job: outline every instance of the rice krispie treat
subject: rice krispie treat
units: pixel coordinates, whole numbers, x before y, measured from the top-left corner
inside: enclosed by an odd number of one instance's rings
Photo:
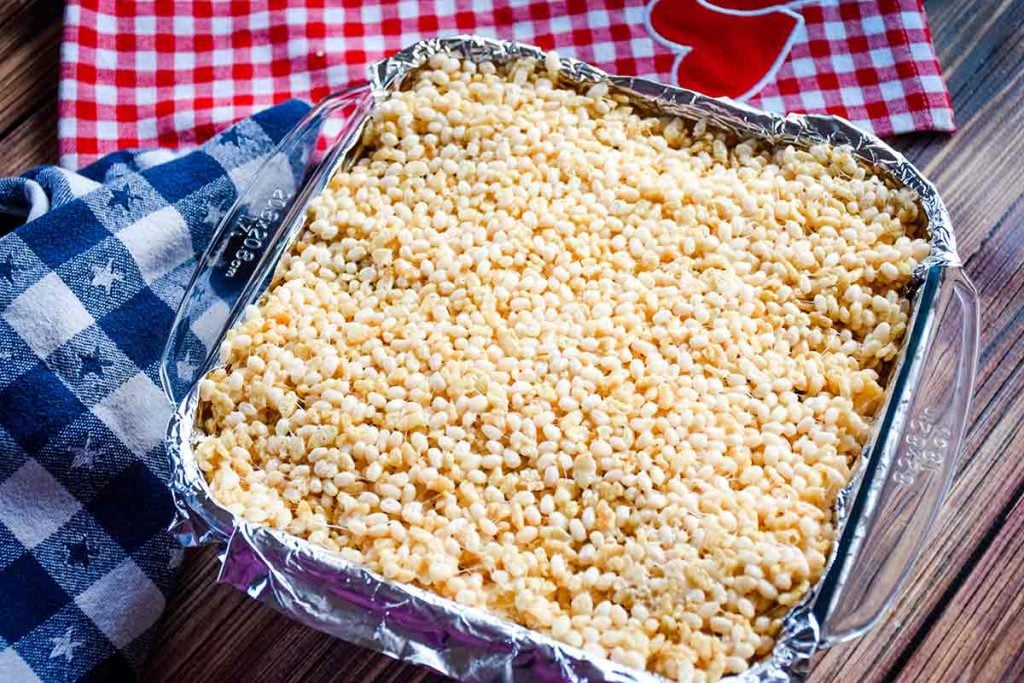
[[[466,605],[481,607],[603,657],[673,678],[702,680],[742,671],[771,649],[782,618],[821,575],[834,538],[832,507],[869,435],[869,424],[883,397],[881,374],[900,348],[910,309],[903,293],[915,265],[929,253],[915,195],[892,188],[843,149],[774,147],[675,119],[642,116],[600,84],[582,93],[556,84],[557,60],[518,62],[503,68],[438,55],[379,108],[365,133],[366,154],[312,202],[306,230],[280,264],[273,285],[222,345],[224,365],[202,381],[198,457],[216,498],[236,514],[319,543],[394,580],[416,584]]]

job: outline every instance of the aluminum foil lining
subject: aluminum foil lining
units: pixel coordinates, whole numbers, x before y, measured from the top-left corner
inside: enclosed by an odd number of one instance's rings
[[[186,546],[213,542],[225,545],[219,579],[279,609],[304,624],[396,658],[422,664],[463,680],[663,682],[659,676],[588,656],[584,651],[476,608],[465,607],[418,587],[394,583],[321,547],[280,531],[239,520],[214,500],[192,453],[198,393],[196,386],[176,409],[167,434],[176,517],[170,531]],[[810,145],[821,142],[850,146],[858,156],[898,183],[916,191],[926,216],[932,252],[916,273],[920,277],[929,266],[959,266],[948,214],[934,187],[903,156],[872,136],[837,117],[816,115],[778,115],[639,78],[613,76],[577,60],[561,58],[560,85],[605,82],[647,113],[676,115],[779,144]],[[837,543],[823,578],[787,616],[771,655],[731,681],[771,683],[804,679],[811,656],[822,647],[821,629],[813,609],[815,598],[824,583],[841,581],[834,570],[837,558],[853,550]],[[544,59],[546,53],[534,47],[472,36],[423,40],[370,67],[371,90],[378,101],[399,88],[406,76],[439,52],[480,61],[505,62],[520,58]],[[835,513],[837,531],[863,520],[847,519],[847,503],[863,481],[864,467],[860,467],[852,482],[839,493]],[[897,369],[906,361],[906,348]],[[349,149],[342,160],[358,151]]]

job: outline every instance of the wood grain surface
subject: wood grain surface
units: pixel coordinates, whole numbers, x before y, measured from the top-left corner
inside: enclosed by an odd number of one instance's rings
[[[59,72],[59,54],[63,8],[60,0],[0,0],[0,177],[19,173],[39,164],[55,163],[57,159],[57,88]]]
[[[1020,0],[927,0],[926,7],[960,128],[955,135],[914,134],[892,141],[934,181],[951,212],[961,255],[981,295],[982,331],[979,371],[969,429],[955,483],[912,579],[885,620],[866,636],[820,654],[812,670],[812,681],[1024,681],[1024,527],[1024,207],[1024,3]],[[208,548],[188,553],[178,590],[151,651],[147,681],[416,681],[444,679],[427,669],[404,664],[308,629],[216,582],[216,554]],[[0,0],[0,176],[56,161],[56,107],[61,2],[41,0]]]

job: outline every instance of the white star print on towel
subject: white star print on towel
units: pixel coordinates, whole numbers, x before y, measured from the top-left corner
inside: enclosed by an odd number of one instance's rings
[[[70,662],[74,656],[74,650],[82,645],[82,642],[73,640],[73,627],[68,627],[62,636],[49,638],[54,647],[48,657],[51,659],[61,656],[65,657],[65,661]]]
[[[113,259],[108,259],[106,266],[102,267],[95,265],[91,265],[92,271],[94,276],[91,281],[91,285],[102,288],[109,297],[112,287],[115,282],[123,280],[123,276],[118,272],[113,269]]]

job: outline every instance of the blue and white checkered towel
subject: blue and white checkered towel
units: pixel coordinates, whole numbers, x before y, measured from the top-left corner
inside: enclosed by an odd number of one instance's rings
[[[0,227],[21,226],[0,239],[0,682],[118,679],[137,676],[150,638],[172,587],[182,551],[165,531],[173,508],[164,484],[169,472],[162,442],[171,407],[159,387],[158,360],[183,289],[220,216],[267,153],[309,108],[294,100],[245,120],[197,150],[180,156],[165,151],[117,153],[75,173],[55,168],[39,168],[20,178],[0,180]]]

